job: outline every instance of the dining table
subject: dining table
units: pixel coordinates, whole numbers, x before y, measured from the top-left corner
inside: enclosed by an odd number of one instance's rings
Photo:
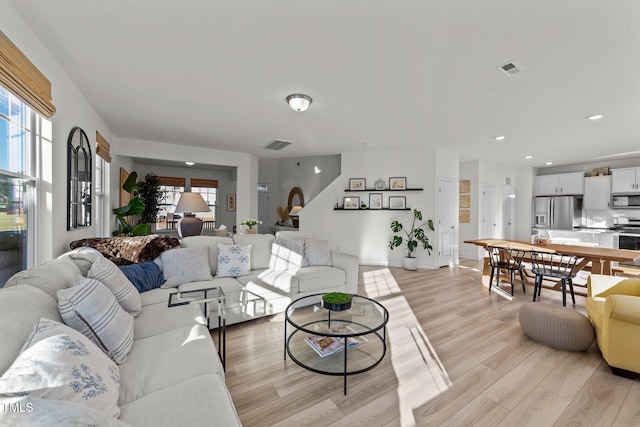
[[[510,240],[500,239],[471,239],[463,242],[486,248],[490,246],[508,248],[522,250],[526,252],[541,252],[554,254],[573,255],[577,256],[579,260],[574,270],[574,275],[588,267],[591,274],[596,274],[613,275],[613,263],[640,263],[640,251],[589,246],[589,245],[555,243],[548,241],[541,244],[532,244],[527,241]],[[485,256],[484,263],[483,276],[489,276],[490,272],[489,258]],[[551,288],[560,290],[560,284],[555,282]],[[534,276],[531,274],[526,274],[531,283]]]

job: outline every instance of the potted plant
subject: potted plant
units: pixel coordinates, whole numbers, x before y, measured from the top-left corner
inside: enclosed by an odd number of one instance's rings
[[[352,296],[348,294],[340,292],[330,292],[322,296],[322,306],[326,309],[333,311],[341,311],[350,309],[352,305]]]
[[[409,230],[405,229],[401,223],[395,220],[391,223],[391,228],[395,235],[388,245],[391,250],[404,244],[405,248],[404,268],[408,270],[417,270],[417,263],[416,252],[420,244],[431,256],[431,251],[432,247],[429,243],[429,239],[423,227],[427,226],[429,230],[434,231],[434,225],[432,220],[428,220],[416,226],[416,222],[420,222],[424,219],[420,210],[413,209],[413,221]]]
[[[139,223],[145,223],[154,224],[157,222],[157,218],[163,196],[161,189],[160,191],[159,179],[155,173],[147,173],[144,180],[137,182],[137,190],[144,203],[144,209],[140,216]]]
[[[133,236],[146,235],[150,234],[150,223],[143,223],[133,226],[130,221],[135,215],[139,215],[144,211],[145,205],[141,196],[136,190],[137,176],[137,172],[132,172],[122,186],[123,190],[132,195],[127,205],[114,209],[113,212],[116,216],[117,221],[120,226],[117,230],[112,233],[113,236]]]
[[[239,225],[246,225],[249,229],[245,232],[248,234],[256,234],[256,230],[252,228],[257,225],[262,223],[263,222],[255,219],[248,219],[244,221]]]

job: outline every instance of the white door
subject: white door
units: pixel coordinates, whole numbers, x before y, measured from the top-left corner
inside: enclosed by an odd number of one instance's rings
[[[269,233],[270,220],[269,217],[269,191],[259,191],[258,194],[259,198],[258,203],[258,220],[263,222],[258,225],[258,233],[263,234]]]
[[[482,234],[481,238],[497,238],[497,229],[496,210],[495,206],[496,202],[496,189],[495,185],[483,184],[482,189]]]
[[[513,239],[514,219],[515,191],[510,185],[505,185],[502,190],[502,230],[501,237],[508,240]]]
[[[438,219],[436,223],[436,230],[438,237],[438,266],[454,265],[457,261],[456,250],[456,231],[458,220],[456,213],[456,185],[454,180],[443,178],[439,178],[438,205]]]

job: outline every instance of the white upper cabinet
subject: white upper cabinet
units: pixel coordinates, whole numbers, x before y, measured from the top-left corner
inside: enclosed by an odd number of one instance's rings
[[[595,176],[593,177],[588,177],[584,178],[584,191],[583,208],[588,210],[603,209],[607,209],[610,207],[611,195],[611,176]]]
[[[623,168],[621,169],[612,169],[612,193],[616,194],[617,193],[640,193],[640,168]]]
[[[574,173],[536,176],[536,196],[542,196],[567,195],[582,195],[584,191],[584,172],[578,172]]]

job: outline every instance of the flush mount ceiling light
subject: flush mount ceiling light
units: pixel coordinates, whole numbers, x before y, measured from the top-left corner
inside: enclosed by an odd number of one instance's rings
[[[195,165],[195,164],[194,162],[186,161],[185,162],[186,165],[191,166]]]
[[[501,141],[505,139],[505,136],[496,136],[493,138],[497,141]]]
[[[534,157],[532,155],[529,155],[525,156],[525,159],[531,159]]]
[[[602,114],[595,114],[585,117],[589,120],[593,120],[591,121],[598,120],[604,117],[604,115]]]
[[[548,165],[552,165],[554,163],[552,162],[547,162],[544,164]]]
[[[302,112],[308,109],[312,101],[312,98],[306,95],[302,94],[293,94],[286,97],[286,100],[293,111]]]

